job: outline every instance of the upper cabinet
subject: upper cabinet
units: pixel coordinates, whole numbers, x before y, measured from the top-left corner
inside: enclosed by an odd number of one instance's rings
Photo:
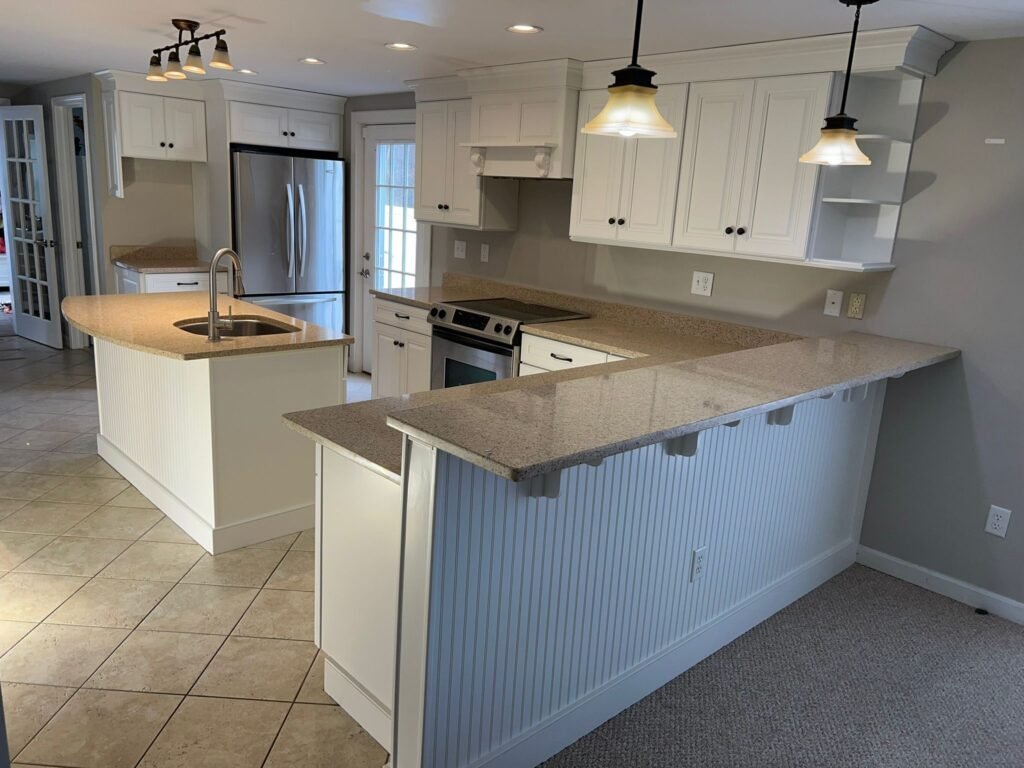
[[[118,95],[121,156],[125,157],[202,162],[207,160],[205,104],[201,101],[122,91]]]
[[[417,106],[416,125],[416,216],[417,220],[457,227],[490,230],[513,230],[517,225],[518,184],[515,180],[482,178],[471,168],[469,140],[471,115],[471,103],[469,99],[420,102]]]
[[[831,73],[692,84],[683,144],[673,243],[677,248],[797,260],[804,260],[813,216],[818,167],[797,162],[800,154],[815,142],[828,106]]]
[[[229,104],[230,142],[237,143],[298,149],[340,152],[340,115],[242,102],[232,100]]]
[[[624,244],[668,246],[671,242],[688,86],[684,84],[661,86],[656,96],[659,110],[680,134],[673,140],[646,140],[579,134],[576,151],[570,230],[570,238]],[[605,106],[608,97],[607,90],[581,92],[578,119],[580,129]]]

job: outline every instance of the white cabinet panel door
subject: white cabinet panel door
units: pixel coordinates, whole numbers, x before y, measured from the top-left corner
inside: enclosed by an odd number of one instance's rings
[[[167,157],[164,112],[164,97],[122,91],[119,95],[119,103],[122,156],[138,158],[163,159]]]
[[[428,391],[431,387],[431,337],[421,334],[405,332],[403,340],[405,345],[401,350],[404,354],[405,373],[404,378],[403,394],[409,394],[424,391]]]
[[[206,162],[207,158],[205,104],[200,101],[172,98],[165,98],[164,103],[164,117],[168,159],[197,162]]]
[[[684,84],[660,86],[656,98],[659,110],[680,134],[674,139],[628,139],[623,171],[618,216],[625,223],[618,225],[618,241],[642,244],[669,245],[672,241],[681,149],[682,145],[688,86]]]
[[[685,128],[673,244],[677,247],[726,251],[734,251],[736,235],[726,232],[727,228],[737,229],[741,186],[750,124],[750,116],[755,82],[749,79],[733,81],[698,83],[691,86]]]
[[[747,232],[736,238],[735,252],[804,260],[814,203],[818,166],[798,163],[801,152],[814,144],[827,108],[831,74],[824,74],[764,78],[756,82],[746,168],[742,187],[740,207],[740,224]]]
[[[580,134],[577,139],[572,192],[572,207],[570,225],[570,236],[574,237],[612,240],[616,238],[618,230],[616,222],[619,215],[619,204],[626,140],[616,137]],[[581,92],[579,107],[579,127],[581,128],[602,109],[608,98],[606,90]]]
[[[372,374],[372,394],[373,398],[392,397],[402,394],[402,354],[399,345],[402,332],[378,323],[375,326],[375,351],[374,366]]]
[[[230,135],[232,142],[266,146],[288,146],[288,110],[284,108],[238,102],[229,102]]]
[[[444,220],[448,223],[479,227],[481,219],[481,177],[472,172],[470,160],[471,148],[462,145],[470,142],[471,114],[471,100],[459,100],[448,103],[448,118],[447,123],[449,156],[447,165],[448,175],[448,198],[443,201],[449,207],[444,210],[445,216]]]
[[[338,115],[304,110],[288,110],[289,128],[289,146],[293,148],[340,152],[340,119]]]
[[[416,181],[415,204],[416,218],[423,221],[444,222],[443,206],[445,202],[448,158],[448,108],[446,102],[426,102],[417,105],[416,128]]]

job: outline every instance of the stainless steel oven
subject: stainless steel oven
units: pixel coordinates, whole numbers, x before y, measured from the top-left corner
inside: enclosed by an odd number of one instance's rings
[[[517,375],[519,360],[519,346],[493,342],[467,334],[434,327],[432,339],[431,360],[431,388],[436,389],[453,387],[508,378]]]

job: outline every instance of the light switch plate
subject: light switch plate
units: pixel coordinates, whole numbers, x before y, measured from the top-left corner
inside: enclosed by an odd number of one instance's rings
[[[489,262],[489,244],[483,243],[480,247],[480,261],[484,263]]]
[[[712,296],[714,277],[714,273],[695,271],[693,275],[691,290],[692,294],[704,296]]]
[[[454,242],[454,259],[466,259],[466,241],[456,240]]]
[[[847,317],[853,319],[863,319],[866,305],[866,294],[862,293],[851,293],[847,310]]]
[[[829,289],[826,293],[826,300],[824,310],[824,315],[835,317],[840,317],[844,294],[842,291]]]

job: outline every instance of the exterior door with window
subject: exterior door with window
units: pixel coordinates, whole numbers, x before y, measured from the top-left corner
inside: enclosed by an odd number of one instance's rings
[[[425,225],[417,226],[415,215],[415,126],[411,124],[368,126],[364,129],[363,199],[364,221],[363,241],[364,249],[361,277],[363,295],[362,344],[363,369],[370,372],[375,355],[373,333],[373,302],[368,290],[411,288],[429,283],[428,243],[423,241]]]
[[[2,202],[4,236],[10,264],[15,327],[17,334],[55,348],[62,348],[62,339],[54,230],[50,206],[42,106],[20,106],[16,107],[0,107],[0,195]]]

